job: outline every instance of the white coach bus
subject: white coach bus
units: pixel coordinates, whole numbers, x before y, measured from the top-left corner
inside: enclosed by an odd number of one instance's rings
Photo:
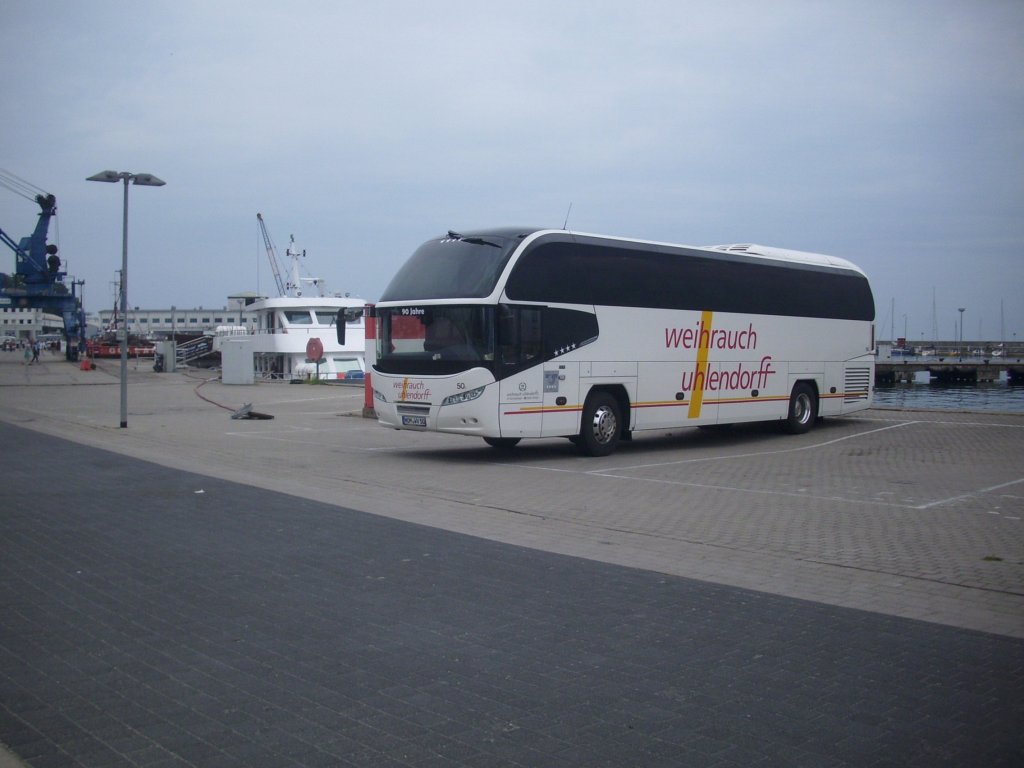
[[[866,275],[850,262],[833,257],[751,245],[691,247],[554,230],[497,229],[460,234],[453,231],[422,244],[396,274],[376,306],[376,358],[372,368],[374,407],[381,424],[398,429],[429,430],[479,436],[495,448],[511,448],[523,438],[568,437],[586,455],[608,455],[635,431],[775,420],[796,434],[810,429],[818,417],[844,414],[870,407],[874,372],[873,336],[874,302]]]

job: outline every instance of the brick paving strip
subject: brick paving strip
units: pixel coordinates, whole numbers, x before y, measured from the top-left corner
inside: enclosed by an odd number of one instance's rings
[[[0,741],[30,766],[484,766],[1019,765],[1024,759],[1024,640],[807,601],[510,545],[157,465],[0,423],[0,461],[9,470],[0,492]]]

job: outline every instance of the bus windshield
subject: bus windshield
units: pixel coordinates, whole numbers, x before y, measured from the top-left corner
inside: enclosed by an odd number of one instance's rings
[[[383,372],[410,375],[451,374],[477,367],[484,367],[493,370],[495,340],[493,307],[476,305],[444,305],[440,306],[407,306],[383,308],[377,312],[377,353],[376,368]]]
[[[432,299],[482,298],[491,294],[511,254],[520,241],[519,237],[500,233],[464,234],[449,232],[447,236],[431,240],[419,247],[400,269],[382,294],[381,301],[412,301]]]

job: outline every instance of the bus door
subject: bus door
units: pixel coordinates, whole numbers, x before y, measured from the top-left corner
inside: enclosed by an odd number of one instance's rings
[[[541,437],[542,431],[544,396],[544,367],[542,363],[542,307],[500,304],[498,308],[497,339],[497,369],[499,396],[499,426],[502,437]]]
[[[574,435],[579,433],[579,422],[582,405],[579,401],[580,395],[579,379],[581,363],[573,361],[560,361],[556,359],[545,363],[543,372],[544,382],[543,403],[544,407],[543,424],[543,435],[548,436]]]
[[[499,420],[501,437],[540,437],[542,433],[543,407],[543,370],[539,365],[521,371],[499,382]]]

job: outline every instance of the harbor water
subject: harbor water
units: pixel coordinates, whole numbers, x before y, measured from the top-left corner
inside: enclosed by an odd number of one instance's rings
[[[1008,384],[1004,374],[998,381],[971,383],[941,383],[929,379],[927,373],[921,373],[912,382],[876,385],[873,402],[877,406],[916,409],[916,408],[957,411],[1009,412],[1024,413],[1024,386]]]

